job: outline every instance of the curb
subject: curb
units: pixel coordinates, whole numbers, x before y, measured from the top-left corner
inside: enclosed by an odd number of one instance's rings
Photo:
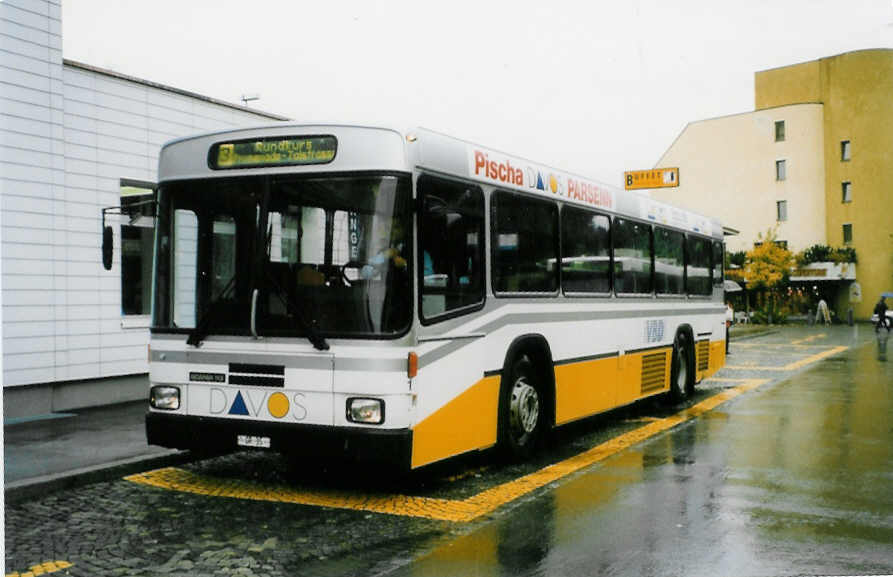
[[[781,329],[775,328],[767,328],[766,330],[750,332],[750,333],[742,335],[730,335],[730,342],[733,343],[737,341],[747,340],[768,335],[779,333]]]
[[[4,485],[4,497],[6,505],[20,503],[46,494],[111,480],[146,470],[181,464],[195,460],[198,456],[187,451],[171,451],[166,454],[137,456],[79,469],[17,481]]]

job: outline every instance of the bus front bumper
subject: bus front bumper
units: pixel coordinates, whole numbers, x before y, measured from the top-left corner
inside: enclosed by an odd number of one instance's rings
[[[373,462],[408,469],[411,461],[412,431],[408,429],[389,430],[360,427],[335,427],[277,423],[180,415],[149,411],[146,415],[146,431],[148,444],[170,448],[214,452],[224,452],[244,448],[237,443],[239,436],[270,440],[268,449],[289,455],[320,458],[345,458],[361,462]]]

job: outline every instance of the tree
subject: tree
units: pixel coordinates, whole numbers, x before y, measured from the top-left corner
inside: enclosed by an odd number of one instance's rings
[[[777,292],[783,287],[787,285],[793,261],[792,253],[776,242],[777,230],[771,227],[765,234],[758,234],[758,241],[753,249],[747,253],[747,259],[745,267],[745,274],[749,287],[766,289],[768,296],[768,300],[766,313],[770,323],[775,313]]]

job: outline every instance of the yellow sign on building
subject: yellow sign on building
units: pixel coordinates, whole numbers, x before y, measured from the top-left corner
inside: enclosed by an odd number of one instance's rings
[[[647,170],[627,171],[624,174],[625,190],[658,188],[675,187],[679,186],[679,167],[672,168],[656,168]]]

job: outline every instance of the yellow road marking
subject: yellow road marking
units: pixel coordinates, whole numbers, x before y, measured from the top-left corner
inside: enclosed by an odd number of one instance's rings
[[[790,348],[815,348],[823,345],[818,344],[805,344],[783,343],[753,343],[735,342],[733,339],[732,344],[735,348],[771,348],[773,349],[785,347]]]
[[[49,561],[36,565],[30,566],[28,571],[8,573],[4,577],[33,577],[58,572],[73,566],[71,562],[56,560],[58,561]]]
[[[791,342],[791,344],[798,344],[807,343],[812,341],[816,339],[823,338],[827,336],[825,333],[818,333],[820,334],[810,336],[802,339],[796,340]]]
[[[847,350],[848,346],[837,346],[832,348],[815,354],[795,362],[790,363],[786,365],[773,367],[769,366],[733,365],[726,365],[725,368],[736,370],[778,371],[795,371],[805,366]]]
[[[734,370],[743,370],[766,371],[784,371],[786,370],[784,366],[769,366],[747,365],[727,365],[723,368]]]
[[[358,494],[345,491],[327,490],[299,490],[284,486],[271,486],[240,479],[219,479],[171,467],[124,477],[128,481],[161,488],[196,494],[261,501],[270,501],[355,510],[456,522],[469,522],[498,508],[522,496],[603,460],[660,433],[698,416],[735,397],[769,381],[763,379],[748,379],[738,386],[719,393],[677,414],[660,419],[628,432],[568,459],[495,487],[463,500],[456,500],[388,494]]]
[[[643,416],[641,417],[625,419],[625,422],[629,423],[642,422],[653,422],[658,421],[662,418],[659,417]]]
[[[789,371],[797,370],[807,365],[842,352],[849,348],[846,346],[838,346],[833,348],[816,354],[796,362],[788,364],[784,368],[784,370]]]
[[[300,490],[281,485],[267,485],[240,479],[221,479],[193,473],[173,467],[124,477],[129,481],[162,488],[202,495],[260,501],[281,502],[333,508],[358,510],[397,515],[452,521],[462,521],[475,517],[472,506],[462,501],[434,498],[386,494],[359,494],[347,491],[327,490]]]

